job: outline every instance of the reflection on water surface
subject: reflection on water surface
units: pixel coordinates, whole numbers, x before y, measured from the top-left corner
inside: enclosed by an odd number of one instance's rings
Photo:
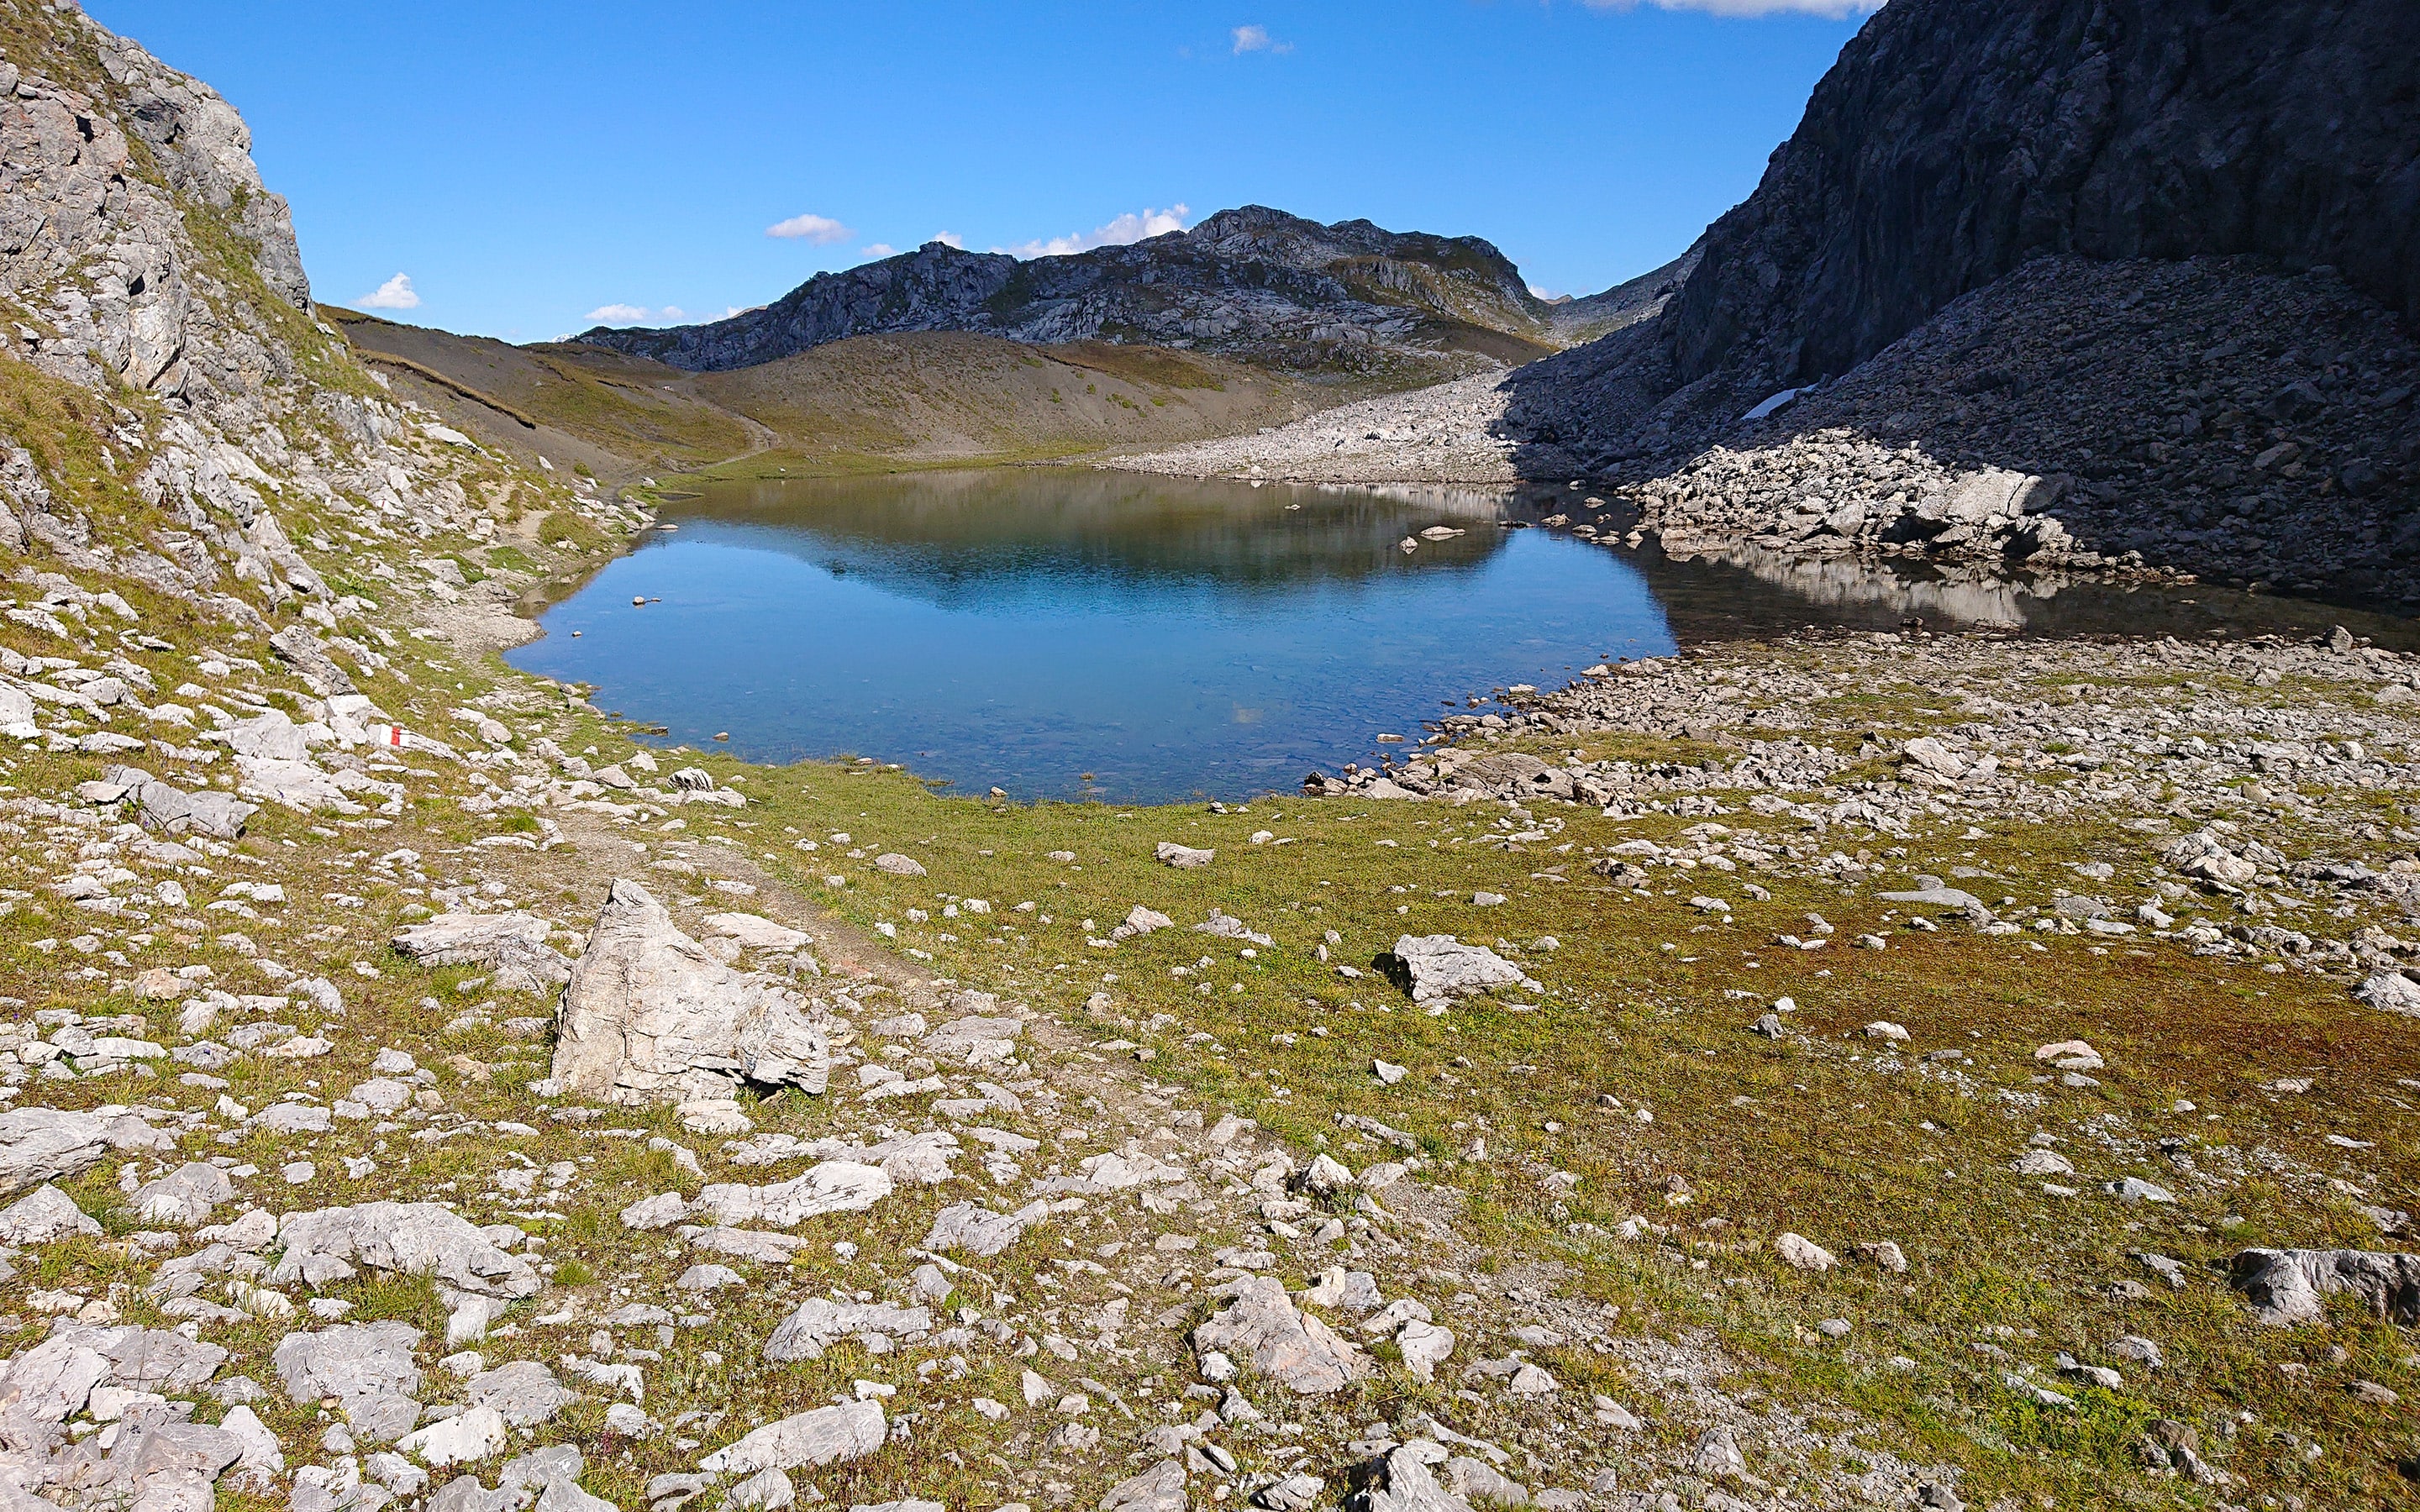
[[[1909,615],[2079,632],[2139,627],[2192,636],[2259,612],[2282,626],[2326,628],[2326,612],[2228,594],[1911,580],[1868,567],[1755,554],[1683,564],[1517,524],[1567,509],[1578,497],[1442,488],[1362,489],[1257,488],[1114,474],[1023,470],[728,486],[665,510],[676,532],[656,533],[544,619],[548,637],[510,656],[523,669],[597,686],[598,705],[670,727],[672,743],[702,744],[727,730],[734,752],[770,763],[851,752],[896,762],[966,790],[1151,801],[1288,788],[1308,769],[1376,755],[1381,732],[1417,738],[1445,700],[1526,682],[1548,687],[1606,657],[1666,655],[1681,641],[1825,625],[1893,626]]]

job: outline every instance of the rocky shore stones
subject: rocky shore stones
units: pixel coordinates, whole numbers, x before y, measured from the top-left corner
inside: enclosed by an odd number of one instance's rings
[[[1378,970],[1419,1005],[1440,1004],[1504,986],[1533,986],[1521,969],[1484,947],[1464,943],[1449,933],[1421,936],[1401,935],[1390,951],[1380,954],[1375,963]]]
[[[101,1161],[109,1151],[171,1153],[177,1148],[174,1136],[132,1115],[108,1116],[39,1107],[23,1107],[0,1113],[0,1196],[11,1196],[50,1181],[80,1174]]]
[[[268,1275],[271,1285],[306,1284],[316,1288],[356,1275],[359,1267],[396,1273],[426,1274],[461,1291],[505,1299],[526,1298],[539,1291],[542,1281],[528,1260],[499,1248],[495,1238],[520,1233],[509,1226],[484,1230],[437,1203],[376,1203],[288,1214],[279,1226],[283,1253]]]
[[[2280,1326],[2324,1320],[2324,1296],[2343,1291],[2354,1295],[2373,1316],[2405,1325],[2420,1323],[2420,1255],[2338,1249],[2277,1250],[2255,1248],[2237,1253],[2230,1264],[2231,1284],[2243,1294],[2260,1322]]]
[[[1219,1352],[1249,1364],[1253,1369],[1301,1395],[1331,1395],[1369,1374],[1367,1358],[1316,1319],[1296,1309],[1278,1278],[1250,1274],[1219,1288],[1233,1300],[1225,1309],[1194,1328],[1190,1339],[1198,1358]]]
[[[1194,848],[1169,841],[1159,841],[1155,848],[1155,858],[1166,865],[1179,869],[1198,869],[1210,866],[1215,858],[1215,850]]]
[[[705,1457],[699,1467],[707,1473],[745,1477],[766,1471],[814,1468],[861,1458],[880,1450],[887,1435],[887,1420],[879,1401],[858,1401],[808,1411],[759,1427],[734,1443]]]
[[[874,863],[876,869],[887,874],[905,877],[924,877],[927,873],[926,869],[913,858],[899,853],[884,853],[876,856]]]
[[[290,1334],[276,1346],[271,1360],[287,1396],[298,1404],[315,1404],[325,1398],[335,1397],[355,1434],[370,1442],[392,1442],[411,1431],[421,1411],[416,1397],[423,1377],[412,1357],[422,1332],[397,1319]]]
[[[635,882],[617,878],[562,996],[552,1077],[565,1092],[626,1103],[726,1098],[742,1080],[822,1093],[829,1082],[831,1051],[826,1032],[799,996],[769,977],[735,972],[678,929],[666,909]]]

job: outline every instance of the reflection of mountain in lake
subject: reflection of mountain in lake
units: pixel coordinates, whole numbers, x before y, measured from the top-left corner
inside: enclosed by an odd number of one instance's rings
[[[939,604],[1026,594],[1059,596],[1075,588],[1119,596],[1185,594],[1247,595],[1368,582],[1405,575],[1477,567],[1504,548],[1500,494],[1440,488],[1404,498],[1352,491],[1145,482],[1131,476],[1037,471],[1032,473],[919,474],[897,478],[783,482],[718,488],[681,511],[681,537],[794,555],[833,572]],[[1399,542],[1440,524],[1465,532],[1402,551]]]
[[[1736,600],[1714,605],[1717,625],[1703,627],[1696,622],[1708,606],[1706,585],[1686,579],[1745,575],[1736,591],[1775,598],[1776,609],[1796,600],[1808,622],[1885,624],[1916,618],[1937,627],[2003,628],[2055,635],[2110,634],[2203,636],[2218,629],[2235,635],[2323,633],[2339,623],[2386,647],[2420,645],[2412,622],[2206,584],[2183,590],[2052,573],[2001,577],[1975,564],[1896,565],[1845,557],[1815,558],[1743,544],[1647,569],[1683,640],[1735,633],[1742,605]]]

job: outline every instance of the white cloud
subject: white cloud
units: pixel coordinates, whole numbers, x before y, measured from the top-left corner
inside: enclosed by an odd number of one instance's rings
[[[943,230],[935,232],[927,240],[937,241],[955,249],[964,250],[966,244],[963,236],[952,231]]]
[[[678,323],[691,318],[688,312],[675,304],[654,309],[626,302],[614,302],[597,307],[583,317],[592,323],[621,326]],[[739,313],[738,307],[729,307],[720,316],[706,318],[721,318]]]
[[[777,223],[767,228],[765,235],[776,239],[803,240],[812,245],[830,245],[854,239],[855,232],[837,220],[812,213],[803,213]]]
[[[360,298],[357,303],[364,309],[407,310],[417,308],[421,302],[409,274],[398,272],[381,285],[374,291]]]
[[[861,249],[863,255],[869,259],[878,259],[890,257],[897,255],[897,249],[885,242],[872,242]]]
[[[1273,39],[1265,26],[1259,24],[1246,24],[1232,29],[1233,52],[1235,55],[1262,52],[1282,54],[1291,53],[1294,49],[1292,43],[1279,41]]]
[[[1776,14],[1808,14],[1836,19],[1868,15],[1881,8],[1886,0],[1582,0],[1589,8],[1629,10],[1645,2],[1666,10],[1697,10],[1718,16],[1752,18]]]
[[[1165,209],[1145,208],[1139,212],[1125,212],[1093,230],[995,250],[1007,252],[1021,258],[1065,255],[1101,246],[1127,244],[1186,228],[1188,207],[1180,202]]]

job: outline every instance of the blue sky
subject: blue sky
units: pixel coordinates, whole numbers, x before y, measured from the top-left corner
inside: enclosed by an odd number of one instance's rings
[[[457,331],[541,341],[594,322],[710,317],[773,299],[808,277],[946,233],[971,247],[1030,251],[1194,222],[1219,208],[1256,201],[1325,221],[1366,217],[1388,227],[1488,237],[1542,289],[1589,293],[1667,261],[1747,191],[1873,0],[1419,0],[834,3],[343,3],[339,0],[85,0],[95,18],[218,88],[247,116],[264,177],[289,199],[317,297]]]

